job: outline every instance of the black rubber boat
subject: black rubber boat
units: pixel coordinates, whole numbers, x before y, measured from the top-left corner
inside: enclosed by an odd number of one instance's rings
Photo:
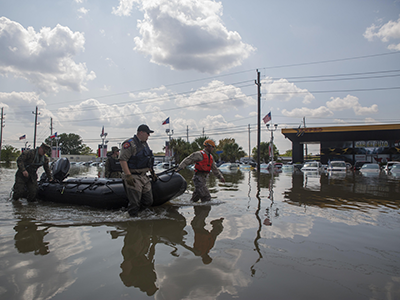
[[[72,178],[67,179],[70,164],[67,158],[61,158],[52,165],[52,172],[55,182],[49,182],[44,172],[38,184],[39,188],[38,193],[38,198],[45,201],[88,206],[107,209],[114,209],[127,207],[128,201],[125,191],[122,179],[112,179],[92,177]],[[187,184],[184,178],[178,173],[167,170],[158,174],[158,181],[152,182],[153,202],[153,206],[159,206],[180,195],[186,190]]]

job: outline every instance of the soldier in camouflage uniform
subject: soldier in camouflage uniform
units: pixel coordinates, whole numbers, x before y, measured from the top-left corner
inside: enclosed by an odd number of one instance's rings
[[[121,178],[121,174],[122,170],[120,163],[118,159],[119,151],[118,147],[112,147],[112,150],[110,154],[107,154],[108,157],[105,164],[105,178]]]
[[[206,185],[206,180],[210,171],[219,178],[221,182],[226,182],[222,174],[216,166],[211,153],[215,146],[214,141],[208,139],[203,142],[205,147],[203,150],[195,152],[190,155],[183,160],[175,171],[178,172],[188,166],[195,163],[195,173],[193,177],[193,181],[195,188],[191,200],[192,202],[196,202],[201,199],[202,202],[206,202],[211,200],[211,196],[209,191]]]
[[[40,147],[30,150],[25,150],[17,159],[18,169],[15,176],[15,183],[13,189],[13,200],[17,200],[20,198],[24,198],[26,197],[28,201],[35,201],[38,187],[37,182],[37,169],[42,166],[44,169],[49,180],[52,181],[52,177],[49,166],[49,160],[45,153],[50,150],[50,146],[46,144],[42,143]]]

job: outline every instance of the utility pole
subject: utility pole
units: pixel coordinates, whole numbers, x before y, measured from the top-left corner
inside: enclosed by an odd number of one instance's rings
[[[187,124],[187,141],[189,144],[189,129]]]
[[[2,106],[1,111],[1,119],[0,128],[1,126],[0,131],[0,160],[1,162],[1,157],[2,141],[3,128],[5,125],[4,126],[4,122],[3,109],[4,109]]]
[[[248,140],[249,144],[249,155],[248,156],[250,162],[250,155],[251,157],[250,152],[251,148],[250,137],[250,124],[248,124],[248,138],[249,142]]]
[[[36,139],[37,125],[39,125],[38,121],[37,123],[37,118],[38,114],[41,114],[39,113],[38,112],[38,108],[36,105],[36,109],[35,112],[31,112],[34,114],[35,114],[35,119],[34,134],[34,144],[33,146],[35,150],[36,148]]]
[[[306,155],[305,159],[307,160],[308,155],[308,151],[307,142],[305,145],[305,157]],[[305,115],[303,118],[303,123],[304,129],[306,127],[305,120]]]
[[[258,98],[258,120],[257,125],[258,123],[257,142],[257,169],[259,172],[260,168],[260,150],[261,130],[261,88],[260,77],[260,73],[257,68],[257,81],[255,81],[256,86],[257,84]]]
[[[52,116],[50,119],[50,128],[51,132],[50,136],[54,135],[53,134],[53,127]]]

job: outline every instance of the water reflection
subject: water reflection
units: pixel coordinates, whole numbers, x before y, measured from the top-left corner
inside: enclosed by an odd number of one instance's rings
[[[192,252],[197,256],[201,256],[203,264],[208,264],[212,262],[212,259],[209,255],[210,250],[213,248],[217,237],[223,230],[223,226],[222,223],[224,218],[216,219],[210,222],[213,230],[209,231],[205,228],[206,224],[205,220],[208,216],[212,206],[194,206],[194,210],[195,216],[191,223],[195,235],[194,238],[194,242]]]
[[[394,181],[390,181],[386,175],[382,175],[374,177],[366,177],[354,172],[337,172],[332,174],[328,173],[319,175],[297,174],[292,174],[292,188],[287,189],[284,193],[284,198],[289,203],[299,205],[312,205],[326,208],[327,207],[339,209],[352,209],[360,210],[364,205],[381,206],[400,207],[400,203],[397,200],[396,195],[399,196],[399,183]]]
[[[48,228],[40,229],[36,223],[31,219],[28,218],[19,220],[14,228],[16,232],[14,238],[15,242],[15,246],[20,253],[25,253],[32,252],[36,255],[45,255],[49,253],[48,242],[44,242],[44,238],[48,233]]]
[[[162,243],[173,248],[172,255],[176,252],[176,245],[183,244],[183,238],[186,233],[183,228],[186,226],[186,220],[178,211],[176,207],[168,207],[165,211],[161,212],[164,219],[130,221],[116,225],[117,230],[109,231],[113,239],[124,236],[124,244],[121,252],[123,256],[123,261],[120,266],[122,270],[119,277],[125,286],[138,288],[149,296],[153,295],[158,289],[156,282],[157,277],[154,266],[155,261],[154,256],[157,243]]]

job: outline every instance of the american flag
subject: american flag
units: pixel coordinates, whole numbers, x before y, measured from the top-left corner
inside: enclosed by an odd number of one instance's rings
[[[20,140],[26,139],[26,135],[23,135],[19,137],[19,141]]]
[[[271,112],[269,112],[263,119],[263,120],[265,124],[270,121],[271,121]]]

